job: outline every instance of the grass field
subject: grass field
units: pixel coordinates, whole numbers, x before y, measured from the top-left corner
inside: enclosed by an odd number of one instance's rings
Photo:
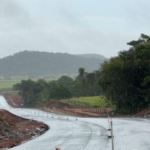
[[[3,89],[12,88],[13,85],[19,82],[20,81],[16,82],[18,81],[1,81],[0,84],[0,89]]]
[[[56,74],[52,74],[50,75],[34,76],[12,76],[10,77],[0,76],[0,89],[10,88],[15,84],[21,82],[22,80],[26,80],[30,79],[34,81],[36,81],[40,79],[43,79],[47,81],[48,82],[54,80],[58,80],[61,76],[66,75],[64,76],[68,76],[74,79],[77,75],[78,74],[60,74],[54,75]]]
[[[80,104],[78,103],[83,103],[90,107],[114,107],[109,103],[107,102],[105,96],[95,96],[91,97],[84,97],[76,98],[72,98],[68,101],[69,100],[60,100],[63,102],[68,102],[76,103]]]

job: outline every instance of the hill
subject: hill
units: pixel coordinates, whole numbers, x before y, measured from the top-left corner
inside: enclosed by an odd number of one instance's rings
[[[103,56],[104,55],[96,54],[79,54],[76,56],[81,56],[87,58],[97,58],[103,60],[104,61],[109,59]]]
[[[91,72],[98,69],[100,66],[100,64],[104,62],[104,59],[103,59],[92,57],[87,58],[79,55],[73,55],[65,53],[51,53],[47,52],[29,51],[23,51],[21,52],[13,54],[15,55],[5,57],[1,59],[0,60],[0,76],[23,76],[30,75],[35,76],[49,74],[62,74],[77,73],[79,68],[82,67],[84,67],[87,72]]]

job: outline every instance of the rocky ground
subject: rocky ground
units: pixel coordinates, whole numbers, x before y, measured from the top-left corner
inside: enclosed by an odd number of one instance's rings
[[[0,109],[0,149],[2,150],[6,149],[11,148],[29,140],[38,136],[44,133],[48,129],[47,125],[43,124],[43,123],[32,120],[25,119],[14,115],[5,110]],[[20,104],[21,103],[19,97],[14,95],[5,95],[6,98],[11,106],[18,107]],[[13,102],[14,98],[16,102],[18,101],[17,105]]]

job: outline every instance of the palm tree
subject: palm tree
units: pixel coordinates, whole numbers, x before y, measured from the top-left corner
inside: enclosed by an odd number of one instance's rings
[[[85,68],[80,67],[78,71],[80,76],[83,76],[85,72]]]

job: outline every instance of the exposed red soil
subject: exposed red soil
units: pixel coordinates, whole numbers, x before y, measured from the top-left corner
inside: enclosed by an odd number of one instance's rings
[[[147,109],[143,110],[133,116],[138,117],[150,118],[150,109]]]
[[[0,149],[10,148],[18,145],[22,143],[23,142],[27,141],[44,133],[48,129],[47,125],[43,124],[43,123],[32,120],[25,119],[14,115],[5,110],[0,109]],[[17,95],[12,95],[8,94],[10,95],[4,95],[10,105],[14,107],[19,107],[22,102],[21,101],[20,97]]]
[[[73,108],[73,106],[67,103],[63,103],[60,101],[54,100],[56,101],[51,101],[47,103],[44,105],[43,104],[43,108],[45,105],[45,107],[54,108]]]
[[[59,114],[70,115],[74,116],[87,117],[106,117],[108,113],[109,113],[113,110],[109,108],[92,108],[86,107],[84,106],[83,108],[72,105],[69,103],[63,103],[59,101],[54,100],[56,101],[51,101],[45,104],[44,104],[42,108],[39,108],[45,111]]]
[[[63,109],[53,108],[55,109],[45,108],[41,108],[41,110],[48,112],[59,114],[68,115],[82,117],[107,117],[107,113],[97,113],[89,112],[85,112],[83,108],[77,109],[66,109],[68,108]]]
[[[48,127],[42,123],[36,121],[24,119],[11,114],[8,112],[4,110],[0,110],[0,149],[5,148],[10,148],[20,144],[25,141],[27,141],[34,137],[35,135],[39,135],[43,133],[43,128],[45,132],[48,128]],[[111,113],[112,109],[108,108],[90,108],[86,107],[82,108],[74,106],[69,103],[63,103],[59,101],[51,101],[39,108],[40,109],[45,111],[54,113],[59,114],[70,115],[74,116],[87,117],[107,117],[107,113]],[[19,95],[15,94],[5,94],[7,95],[3,95],[9,104],[13,107],[18,108],[22,103],[21,97]],[[131,116],[124,115],[115,115],[111,117],[142,117],[146,118],[150,117],[150,109],[148,109],[140,112],[136,114]],[[14,133],[6,132],[6,128],[3,127],[4,125],[9,127]]]
[[[35,136],[37,136],[41,134],[47,130],[48,128],[45,124],[36,121],[24,119],[16,116],[10,113],[5,110],[0,110],[0,150],[4,148],[10,148],[18,145],[33,138]],[[63,103],[59,101],[51,101],[39,108],[40,109],[45,111],[54,113],[59,114],[70,115],[74,116],[87,117],[107,117],[107,113],[111,113],[112,109],[108,108],[90,108],[86,107],[82,108],[74,106],[69,103]],[[5,94],[7,95],[3,95],[9,104],[13,107],[18,108],[22,103],[21,97],[19,95],[15,94]],[[150,109],[148,109],[140,112],[134,115],[131,116],[115,115],[111,117],[139,117],[150,118]],[[14,132],[12,134],[11,130],[12,131]]]
[[[112,109],[106,108],[85,108],[85,105],[84,108],[77,107],[72,105],[73,104],[67,103],[63,103],[59,101],[51,101],[41,107],[40,109],[44,110],[45,111],[61,114],[76,116],[85,117],[107,117],[107,114],[112,111]],[[21,103],[22,103],[21,98],[19,95],[15,94],[6,94],[8,95],[4,95],[10,105],[14,107],[20,107]],[[111,117],[139,117],[150,118],[150,109],[146,109],[141,111],[140,112],[133,115],[114,115]],[[101,111],[97,110],[100,109],[101,109]],[[13,103],[12,101],[13,99]]]
[[[75,106],[69,103],[61,103],[63,102],[56,100],[52,100],[54,101],[51,101],[45,104],[41,107],[38,109],[41,109],[45,111],[54,113],[59,114],[70,115],[74,116],[87,117],[106,117],[108,113],[112,111],[112,109],[108,108],[89,108],[84,106],[83,108]],[[20,107],[21,103],[22,105],[21,97],[19,95],[15,94],[8,94],[3,96],[5,97],[5,98],[9,104],[10,105],[13,107]]]
[[[112,117],[135,117],[150,118],[150,109],[146,109],[141,111],[138,113],[131,115],[126,115],[114,114],[114,115],[111,113],[113,109],[109,108],[90,108],[85,106],[81,107],[80,106],[78,107],[73,105],[69,103],[63,103],[59,101],[58,101],[54,100],[56,101],[51,101],[44,105],[43,106],[41,109],[44,111],[50,112],[58,114],[70,115],[74,116],[85,117],[107,117],[108,115],[108,114]]]
[[[15,94],[5,94],[3,95],[7,101],[9,105],[15,108],[21,107],[20,106],[22,103],[21,97],[19,95]]]

